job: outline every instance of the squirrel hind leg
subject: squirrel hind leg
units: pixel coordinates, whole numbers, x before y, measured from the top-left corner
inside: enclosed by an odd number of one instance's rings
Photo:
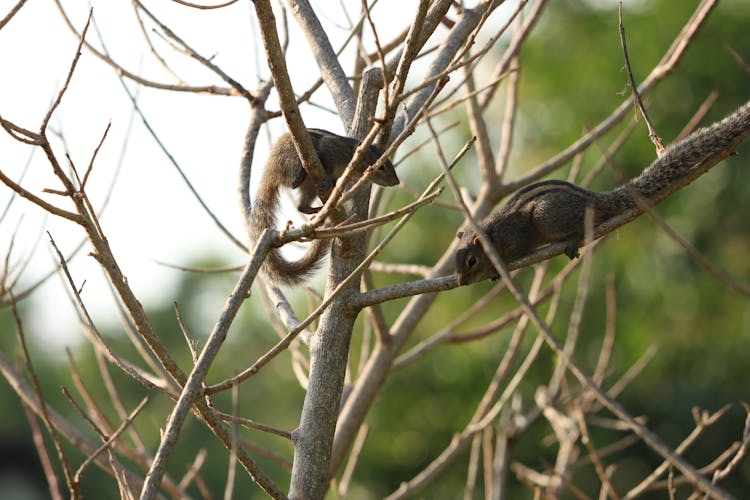
[[[297,206],[298,211],[305,214],[315,214],[323,207],[313,207],[312,205],[319,196],[317,190],[309,183],[305,183],[298,188],[299,198]]]

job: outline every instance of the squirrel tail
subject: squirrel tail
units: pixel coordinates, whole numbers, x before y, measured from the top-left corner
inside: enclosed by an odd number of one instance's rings
[[[668,148],[664,155],[657,159],[638,176],[626,184],[606,193],[601,193],[612,210],[612,215],[637,206],[630,192],[634,191],[653,205],[661,201],[673,191],[690,183],[730,154],[735,147],[750,135],[750,102],[747,102],[729,116],[707,127],[700,129]]]
[[[622,186],[613,192],[626,204],[625,197],[631,199],[627,192],[630,188],[634,189],[639,195],[653,203],[657,203],[675,189],[687,185],[724,158],[732,153],[732,149],[750,135],[750,102],[747,102],[733,113],[722,120],[697,131],[670,147],[664,155],[656,160],[637,177],[630,182],[630,187]],[[634,205],[632,198],[629,202],[630,206]]]
[[[289,261],[284,258],[277,247],[270,250],[262,266],[262,271],[269,280],[275,283],[287,286],[293,286],[302,283],[314,272],[319,268],[323,258],[328,251],[329,240],[314,240],[303,257],[295,261]],[[251,221],[250,226],[252,240],[257,242],[265,228],[276,228],[276,213],[279,203],[279,190],[277,186],[262,192],[258,192],[257,197],[250,216]]]

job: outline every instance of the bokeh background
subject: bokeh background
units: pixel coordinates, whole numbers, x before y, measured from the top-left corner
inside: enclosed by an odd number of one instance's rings
[[[750,316],[749,299],[717,281],[644,216],[613,234],[596,252],[578,356],[593,366],[605,328],[605,283],[613,279],[617,293],[617,337],[609,375],[614,380],[654,345],[655,356],[619,399],[635,415],[648,415],[647,425],[674,446],[693,429],[692,407],[712,410],[733,405],[719,425],[710,428],[685,455],[697,465],[706,464],[740,437],[745,415],[741,403],[749,400]],[[189,192],[175,168],[145,128],[113,69],[86,51],[51,126],[78,169],[84,169],[109,122],[112,127],[94,165],[89,191],[102,204],[114,178],[114,187],[101,221],[118,260],[166,343],[186,369],[191,361],[175,319],[173,303],[178,302],[197,340],[204,340],[237,274],[185,272],[163,264],[219,269],[243,264],[245,255],[217,229]],[[560,0],[551,3],[523,50],[519,98],[519,122],[508,179],[560,151],[605,117],[628,93],[618,32],[616,2]],[[371,428],[350,498],[379,498],[422,469],[466,422],[506,346],[509,329],[476,342],[444,346],[393,375],[367,419]],[[239,159],[249,110],[243,99],[144,88],[125,81],[161,141],[220,220],[241,240],[245,241],[236,196]],[[719,94],[703,125],[720,118],[750,98],[750,1],[727,0],[717,7],[676,71],[646,99],[657,132],[669,143],[711,92]],[[52,2],[31,0],[0,33],[0,116],[34,130],[64,82],[77,42]],[[750,283],[750,147],[660,204],[658,213],[703,254],[741,282]],[[59,411],[77,420],[59,386],[73,387],[66,349],[98,398],[108,397],[96,383],[98,368],[59,277],[52,277],[18,305],[31,351],[45,393]],[[268,75],[255,36],[252,6],[246,1],[215,11],[199,11],[154,0],[145,4],[193,47],[250,89]],[[55,266],[46,230],[68,255],[84,236],[74,225],[45,216],[39,209],[0,188],[0,250],[12,264],[31,257],[14,293],[35,284]],[[45,498],[46,494],[24,411],[10,385],[0,380],[0,497]],[[643,78],[659,60],[698,2],[624,1],[628,47],[636,79]],[[253,419],[291,430],[296,426],[304,394],[289,367],[287,353],[241,389],[241,406]],[[156,81],[175,81],[145,50],[129,2],[94,1],[96,26],[113,58],[133,72]],[[456,212],[434,205],[419,212],[380,257],[382,261],[433,265],[451,241],[463,218]],[[210,374],[214,381],[241,370],[276,339],[259,304],[248,300]],[[129,352],[111,298],[98,266],[84,246],[69,262],[97,324],[114,346]],[[43,156],[2,133],[0,137],[0,169],[34,192],[58,187]],[[187,470],[199,442],[209,455],[202,474],[217,497],[224,488],[228,456],[203,427],[194,421],[184,429],[189,442],[178,447],[170,463],[174,470]],[[493,284],[485,283],[445,292],[413,342],[433,334],[488,292]],[[656,156],[643,122],[613,160],[628,175],[634,175]],[[303,40],[290,19],[290,65],[295,87],[306,88],[319,76]],[[513,458],[534,466],[553,461],[556,450],[544,444],[550,429],[540,426],[514,445]],[[660,461],[637,443],[617,453],[619,481],[642,476]],[[393,21],[399,9],[413,11],[415,2],[382,0],[372,12],[385,40],[404,27]],[[307,124],[342,132],[323,89],[303,111]],[[175,52],[168,62],[190,85],[219,85],[216,76]],[[406,184],[435,174],[434,155],[425,151],[405,159],[398,172]],[[457,498],[463,490],[466,458],[423,496],[427,498]],[[82,487],[87,498],[116,498],[116,485],[108,475],[91,468]],[[16,326],[8,306],[0,309],[0,350],[18,356]],[[547,379],[556,361],[548,351],[522,386],[522,395]],[[143,417],[154,441],[170,404],[158,400]],[[750,467],[746,462],[726,487],[741,498],[750,488]],[[333,39],[342,41],[348,32],[337,8],[323,19]],[[134,406],[146,392],[113,371],[126,401]],[[513,308],[511,297],[502,294],[496,305],[475,318],[479,325]],[[595,164],[624,124],[584,155],[582,168]],[[64,2],[66,12],[79,30],[90,6],[83,2]],[[270,141],[285,130],[277,119],[259,145],[255,165],[261,166]],[[291,458],[291,446],[256,431],[248,436]],[[457,148],[472,134],[458,111],[459,124],[445,138]],[[244,474],[238,474],[237,498],[263,496]],[[592,187],[603,191],[618,184],[614,171],[605,168]],[[462,186],[474,191],[481,181],[459,166],[456,174]],[[287,472],[261,457],[260,463],[283,485]],[[596,429],[593,441],[615,441],[618,431]],[[565,289],[560,319],[572,305],[575,287]],[[404,303],[385,304],[386,319],[393,320]],[[406,279],[383,275],[378,285]],[[318,12],[328,12],[328,2],[314,2]],[[556,270],[566,263],[560,256],[550,264]],[[554,332],[565,332],[566,324],[551,324]],[[495,99],[499,124],[503,100]],[[3,15],[14,2],[0,1]],[[516,488],[520,498],[530,495],[521,485]],[[352,358],[356,366],[358,343],[354,340]],[[45,195],[47,199],[65,205],[59,196]],[[427,135],[418,129],[414,144]],[[406,195],[394,193],[394,206]],[[88,38],[101,47],[92,29]],[[528,285],[529,270],[519,278]],[[476,162],[472,152],[463,163]]]

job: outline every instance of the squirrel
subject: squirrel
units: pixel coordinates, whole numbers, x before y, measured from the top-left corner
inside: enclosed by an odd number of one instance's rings
[[[565,242],[565,253],[571,260],[578,257],[578,247],[583,243],[585,211],[589,207],[593,212],[593,225],[599,225],[611,217],[638,206],[630,192],[653,204],[662,200],[668,193],[667,189],[681,181],[686,184],[694,179],[688,176],[706,160],[717,153],[736,146],[750,134],[750,101],[726,118],[694,133],[670,147],[666,153],[656,160],[635,178],[611,191],[593,192],[565,181],[551,180],[534,183],[520,190],[498,211],[489,215],[479,223],[480,228],[487,234],[504,262],[511,262],[527,255],[540,246],[550,243]],[[484,252],[475,230],[469,229],[456,234],[460,241],[454,256],[459,286],[498,277],[498,273]]]
[[[288,132],[279,138],[271,149],[250,216],[250,234],[253,241],[257,241],[265,229],[276,227],[279,204],[279,194],[281,186],[299,190],[298,210],[305,214],[315,214],[321,209],[311,205],[317,197],[324,201],[353,157],[359,142],[352,138],[335,134],[325,130],[310,128],[308,131],[324,172],[324,178],[319,184],[305,171],[296,150],[292,137]],[[289,286],[297,285],[309,277],[319,266],[329,247],[327,240],[314,240],[303,257],[296,261],[288,261],[282,257],[278,248],[271,249],[262,267],[263,273],[272,282]],[[399,184],[399,179],[389,159],[371,175],[371,181],[382,186],[393,186]],[[373,165],[382,154],[377,147],[371,146],[365,154],[358,172],[363,173],[368,165]]]

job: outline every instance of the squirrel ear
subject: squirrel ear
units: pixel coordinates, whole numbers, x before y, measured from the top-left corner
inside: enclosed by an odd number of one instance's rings
[[[472,242],[472,244],[477,246],[481,246],[481,241],[479,237],[480,236],[475,236]]]
[[[462,238],[464,233],[463,231],[459,231],[457,234],[457,238],[460,239]]]

